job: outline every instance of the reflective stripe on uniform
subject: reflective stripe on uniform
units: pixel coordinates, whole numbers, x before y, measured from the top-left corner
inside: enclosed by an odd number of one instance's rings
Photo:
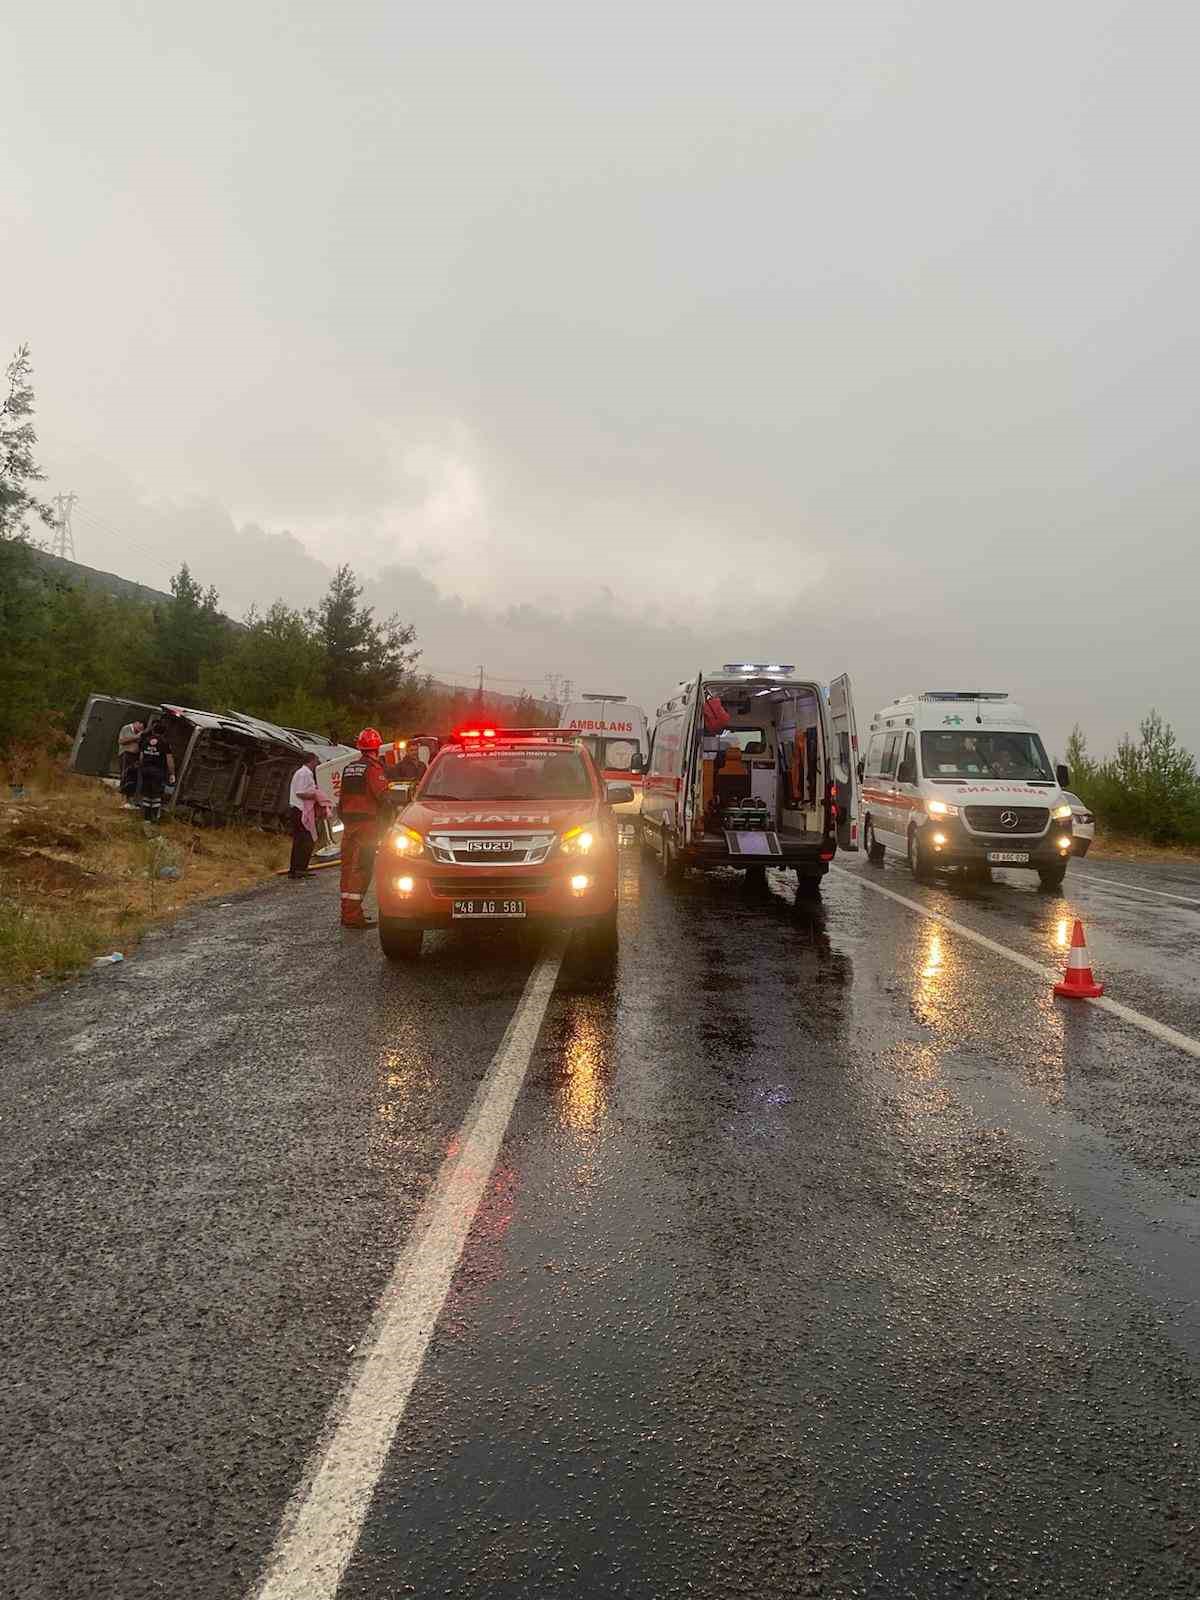
[[[359,894],[349,893],[343,892],[340,897],[344,900],[355,900],[360,901],[364,899],[364,894]]]

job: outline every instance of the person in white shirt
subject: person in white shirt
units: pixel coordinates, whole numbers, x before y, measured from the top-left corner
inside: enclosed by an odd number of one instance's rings
[[[141,721],[135,720],[121,728],[118,738],[118,744],[120,764],[120,790],[127,802],[131,801],[136,789],[140,739],[146,725]]]
[[[317,822],[319,817],[329,814],[333,808],[333,803],[318,787],[315,775],[318,759],[315,753],[309,753],[293,775],[289,795],[289,801],[292,823],[292,846],[288,877],[293,881],[316,877],[309,869],[309,863],[317,838]]]

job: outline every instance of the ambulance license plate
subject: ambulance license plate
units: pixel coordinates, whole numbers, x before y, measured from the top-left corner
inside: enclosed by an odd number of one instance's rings
[[[986,856],[989,863],[1029,864],[1029,852],[1000,851],[989,851]]]
[[[527,912],[524,899],[460,899],[454,901],[452,907],[452,917],[456,919],[463,918],[524,918]]]

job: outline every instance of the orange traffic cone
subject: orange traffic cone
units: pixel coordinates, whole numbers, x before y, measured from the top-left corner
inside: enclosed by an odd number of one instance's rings
[[[1081,921],[1076,918],[1074,927],[1064,980],[1055,984],[1053,991],[1056,996],[1083,998],[1096,998],[1104,993],[1104,985],[1095,981],[1088,959],[1086,941]]]

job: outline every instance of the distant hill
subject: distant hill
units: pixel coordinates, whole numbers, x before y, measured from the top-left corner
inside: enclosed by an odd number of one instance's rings
[[[34,556],[47,570],[72,584],[97,590],[122,598],[138,600],[147,603],[158,604],[171,601],[172,596],[124,578],[65,559],[35,548]]]
[[[170,603],[171,595],[116,575],[86,566],[35,548],[35,557],[47,570],[73,585],[86,587],[119,597],[154,604]],[[487,689],[486,703],[501,708],[515,706],[519,700],[518,696]],[[431,678],[430,682],[434,690],[449,697],[469,695],[471,690]],[[546,714],[554,709],[548,701],[535,700]],[[229,626],[240,629],[245,625],[228,618]]]
[[[62,558],[35,547],[33,552],[36,560],[51,573],[60,577],[71,585],[100,591],[118,598],[129,599],[156,605],[172,602],[172,595],[110,573]],[[226,616],[225,621],[230,628],[243,630],[246,625]]]

